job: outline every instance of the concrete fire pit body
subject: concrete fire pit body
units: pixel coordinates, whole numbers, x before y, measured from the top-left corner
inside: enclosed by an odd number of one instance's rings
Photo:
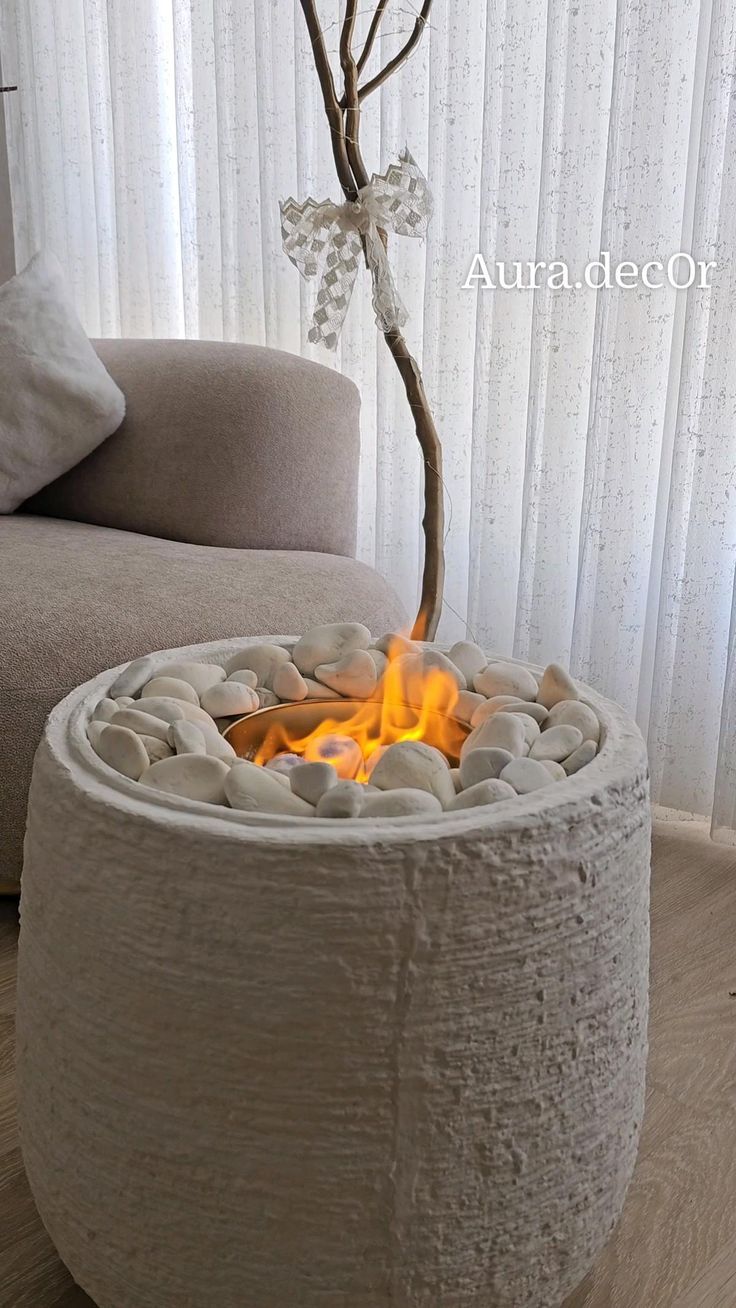
[[[583,689],[603,724],[600,754],[575,776],[522,798],[449,814],[349,823],[243,814],[158,793],[105,769],[85,738],[84,719],[115,679],[115,669],[74,692],[52,714],[34,769],[23,881],[18,1004],[18,1077],[23,1155],[41,1216],[73,1276],[102,1308],[285,1308],[556,1308],[586,1273],[619,1214],[634,1163],[643,1109],[647,1010],[649,829],[646,756],[639,732],[620,709]],[[160,654],[216,661],[250,642],[238,641]]]

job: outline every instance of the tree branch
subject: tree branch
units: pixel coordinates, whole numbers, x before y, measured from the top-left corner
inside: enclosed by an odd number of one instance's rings
[[[325,109],[331,133],[332,148],[339,180],[346,197],[351,200],[355,199],[357,192],[347,153],[342,110],[338,101],[332,72],[316,7],[316,0],[300,0],[312,46],[316,68],[322,91]]]
[[[399,67],[406,61],[420,41],[424,31],[432,4],[432,0],[424,0],[421,12],[417,18],[411,34],[406,43],[394,57],[387,63],[383,69],[359,89],[359,99],[362,100],[369,95],[376,89]]]
[[[352,49],[352,40],[357,12],[358,0],[346,0],[346,11],[340,38],[340,61],[344,79],[345,92],[342,103],[345,113],[345,128],[346,151],[356,185],[359,189],[368,184],[369,178],[361,154],[359,144],[360,110],[358,88],[358,72]]]
[[[357,70],[359,75],[363,70],[370,56],[384,12],[388,6],[389,0],[378,0],[377,8],[372,19],[362,52],[357,62]]]

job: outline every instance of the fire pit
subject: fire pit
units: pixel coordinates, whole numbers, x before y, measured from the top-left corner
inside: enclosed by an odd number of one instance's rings
[[[494,705],[474,727],[478,691],[458,687],[452,708],[396,700],[392,713],[402,740],[380,741],[384,698],[305,700],[279,707],[248,674],[255,644],[283,649],[276,662],[294,663],[295,642],[276,637],[167,651],[140,667],[105,673],[69,696],[51,715],[33,772],[23,884],[18,1007],[19,1111],[25,1162],[41,1216],[74,1277],[103,1308],[183,1308],[191,1303],[314,1308],[333,1299],[356,1307],[555,1308],[589,1269],[619,1212],[635,1158],[643,1105],[647,1002],[649,823],[646,758],[640,734],[623,712],[582,686],[576,691],[600,728],[596,755],[568,773],[539,742],[553,729],[542,722],[510,764],[520,790],[494,776],[464,787],[461,773],[474,753],[490,766],[505,746],[475,743],[493,719],[533,716]],[[199,700],[147,738],[145,768],[135,780],[96,754],[110,711],[140,713],[178,662],[200,666]],[[324,729],[328,714],[336,736],[361,713],[376,748],[360,750],[367,781],[335,780],[314,804],[300,797],[294,746]],[[428,808],[391,809],[401,789],[377,784],[384,761],[415,747],[441,755],[442,774],[410,757]],[[204,735],[209,797],[193,798],[156,779],[180,768],[170,740],[200,744],[190,725]],[[226,671],[210,685],[240,685],[257,696],[251,712],[218,713],[219,733],[198,714],[246,702],[237,690],[206,694],[212,666]],[[316,812],[342,786],[358,787],[360,809],[342,821]],[[543,718],[543,671],[514,664],[528,708]],[[512,794],[462,807],[462,796],[478,785],[507,785]],[[246,779],[230,789],[240,808],[217,791],[212,763]],[[524,794],[518,763],[556,764]],[[506,721],[489,736],[513,745],[519,730]]]

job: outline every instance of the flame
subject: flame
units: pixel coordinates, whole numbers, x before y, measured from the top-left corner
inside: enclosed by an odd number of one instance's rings
[[[451,759],[457,758],[468,729],[452,716],[460,694],[456,680],[446,669],[427,663],[420,654],[406,653],[404,644],[397,640],[389,647],[388,664],[372,697],[362,702],[348,719],[332,716],[325,704],[325,715],[317,727],[306,735],[295,734],[277,711],[255,756],[255,762],[263,765],[280,753],[293,753],[310,761],[321,760],[331,762],[342,776],[368,781],[379,750],[400,741],[425,741],[440,749]],[[351,747],[349,741],[358,745],[358,751]]]

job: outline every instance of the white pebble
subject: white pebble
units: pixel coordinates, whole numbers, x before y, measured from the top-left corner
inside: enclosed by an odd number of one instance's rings
[[[548,709],[552,709],[557,703],[566,700],[578,700],[578,693],[575,683],[564,668],[555,663],[551,663],[545,669],[538,688],[537,700]]]
[[[371,782],[381,790],[392,790],[403,787],[424,790],[435,795],[444,808],[454,797],[455,789],[446,758],[440,751],[422,741],[404,741],[389,746],[371,772]]]
[[[211,717],[236,716],[243,714],[248,714],[257,710],[259,706],[259,699],[255,690],[242,683],[231,681],[225,681],[209,687],[201,697],[201,706]]]
[[[212,685],[224,680],[226,676],[225,669],[220,665],[209,663],[200,663],[193,660],[176,660],[157,668],[157,676],[173,678],[186,682],[199,696]]]
[[[257,643],[244,648],[229,660],[227,671],[230,675],[234,672],[244,670],[250,670],[255,672],[257,677],[257,685],[272,690],[273,677],[277,668],[281,663],[290,661],[290,655],[288,650],[281,646],[268,643]]]
[[[380,637],[375,643],[374,648],[383,653],[388,659],[392,660],[404,653],[421,653],[422,645],[399,633],[389,632]]]
[[[172,698],[199,705],[199,696],[195,689],[186,681],[168,676],[158,676],[146,683],[141,692],[141,699],[156,697]]]
[[[452,779],[456,794],[460,792],[463,788],[461,775],[461,771],[459,767],[450,767],[450,774]]]
[[[355,740],[350,737],[338,734],[324,734],[310,740],[304,752],[303,759],[307,762],[327,762],[334,768],[340,778],[348,780],[353,779],[362,765],[363,759],[361,748]]]
[[[336,663],[353,650],[367,650],[371,642],[370,632],[364,625],[357,623],[336,623],[318,626],[303,635],[294,647],[292,659],[301,673],[312,676],[319,665]]]
[[[370,648],[367,652],[373,660],[376,670],[377,678],[380,680],[388,665],[388,659],[386,655],[376,648]]]
[[[561,763],[547,759],[541,761],[554,780],[564,780],[566,776],[565,770]]]
[[[149,763],[153,763],[172,756],[174,752],[170,746],[164,741],[155,737],[146,735],[140,735],[138,737],[144,746],[147,754]]]
[[[472,686],[476,675],[484,670],[488,664],[488,657],[479,646],[471,641],[462,640],[455,643],[449,651],[448,657],[459,669],[463,674],[468,686]]]
[[[564,700],[557,703],[549,712],[544,729],[560,725],[570,725],[578,728],[581,732],[584,740],[591,740],[598,742],[600,738],[600,723],[597,715],[591,707],[581,701]]]
[[[141,776],[141,782],[164,793],[176,795],[195,801],[222,804],[225,798],[225,783],[231,772],[230,768],[220,760],[206,755],[190,754],[180,754],[153,764]]]
[[[307,700],[330,700],[342,698],[338,691],[333,690],[314,679],[306,676],[304,680],[307,687]]]
[[[508,662],[498,661],[490,664],[474,677],[474,689],[480,693],[490,697],[502,694],[511,694],[520,699],[534,701],[537,697],[537,684],[533,675],[525,667]]]
[[[294,664],[290,662],[283,662],[276,668],[273,678],[273,691],[282,701],[299,702],[307,698],[308,688],[306,682]]]
[[[516,798],[516,792],[511,785],[501,779],[487,779],[479,782],[462,791],[447,807],[446,811],[451,812],[473,807],[496,803],[509,798]]]
[[[497,747],[478,747],[465,754],[461,760],[459,771],[463,789],[473,786],[479,782],[499,778],[502,771],[513,759],[514,755],[506,749]]]
[[[549,760],[560,762],[576,750],[583,742],[583,735],[576,727],[563,725],[550,728],[539,735],[532,745],[530,751],[530,757],[539,760]]]
[[[315,807],[324,794],[339,782],[337,771],[330,763],[318,762],[301,762],[296,766],[290,769],[289,780],[292,792]]]
[[[359,815],[361,819],[437,814],[442,813],[442,805],[437,797],[425,790],[419,789],[405,788],[368,794]]]
[[[266,770],[288,777],[291,771],[295,766],[303,764],[303,758],[299,755],[289,752],[285,752],[276,755],[268,761],[265,765]]]
[[[119,709],[118,703],[111,698],[107,697],[99,701],[92,714],[92,720],[105,723],[109,723]]]
[[[504,711],[512,713],[520,713],[531,717],[541,726],[545,723],[548,717],[548,711],[544,706],[532,701],[515,700],[505,706]]]
[[[358,817],[362,811],[363,805],[367,797],[365,787],[359,783],[349,780],[342,780],[323,795],[316,806],[316,817],[321,818],[331,818],[348,819]]]
[[[230,742],[223,737],[214,723],[210,725],[203,722],[197,722],[194,726],[202,733],[205,743],[207,754],[218,758],[225,762],[232,762],[236,757],[236,753]]]
[[[145,712],[135,709],[123,709],[118,711],[113,719],[113,724],[121,727],[125,727],[140,735],[150,736],[160,739],[168,744],[168,734],[170,722]],[[179,713],[180,718],[183,718],[183,714]]]
[[[586,740],[568,757],[562,761],[562,765],[567,776],[573,775],[583,767],[588,765],[596,757],[597,751],[597,743],[593,740]]]
[[[281,779],[269,770],[249,761],[238,760],[229,770],[225,786],[225,795],[231,807],[240,811],[259,812],[307,817],[312,817],[313,807],[291,792],[289,787],[283,785]]]
[[[483,696],[476,692],[465,690],[459,692],[457,700],[452,708],[452,716],[469,725],[471,724],[474,715],[486,702]]]
[[[519,719],[522,724],[527,749],[529,749],[533,743],[540,735],[540,727],[537,721],[529,714],[519,712],[514,714]],[[505,712],[514,711],[514,706],[510,706]]]
[[[553,779],[543,763],[529,758],[516,758],[501,772],[501,780],[506,781],[519,795],[527,794],[545,786],[553,784]]]
[[[499,711],[505,711],[511,707],[526,703],[514,695],[497,695],[487,699],[482,695],[478,695],[480,702],[474,711],[471,720],[472,727],[478,726]]]
[[[315,676],[318,681],[346,697],[363,699],[369,697],[375,689],[377,681],[376,665],[367,650],[354,650],[333,663],[320,663],[315,670]]]
[[[253,690],[258,686],[258,681],[256,672],[250,669],[241,669],[231,673],[227,678],[228,681],[236,682],[247,686]]]
[[[118,708],[120,709],[128,707],[133,707],[137,701],[131,696],[118,696],[114,701]]]
[[[136,707],[141,711],[159,718],[169,723],[182,718],[189,721],[201,722],[212,726],[212,718],[203,708],[188,701],[167,697],[156,697],[152,696],[143,701],[136,701]]]
[[[121,696],[135,696],[141,688],[154,674],[154,666],[155,662],[153,656],[149,655],[131,661],[113,683],[108,693],[110,698],[116,699]]]
[[[169,742],[177,755],[184,754],[198,754],[203,755],[208,752],[203,731],[194,723],[183,720],[171,724],[169,731]]]
[[[474,749],[482,747],[486,748],[495,747],[507,750],[516,757],[526,753],[526,738],[523,724],[518,714],[510,714],[500,711],[473,729],[463,744],[461,751],[461,760]]]
[[[258,708],[268,708],[277,706],[280,702],[276,694],[269,688],[262,686],[257,686],[255,690],[258,700]]]
[[[97,752],[97,748],[103,729],[110,724],[102,720],[91,720],[87,723],[86,732],[87,738],[93,749]]]
[[[149,765],[147,752],[139,738],[133,731],[117,725],[105,724],[95,746],[98,756],[114,770],[132,780],[138,781]]]
[[[430,649],[424,649],[418,654],[405,654],[393,661],[393,667],[399,675],[405,689],[405,697],[408,703],[417,702],[424,698],[424,687],[429,672],[433,669],[439,669],[450,677],[459,691],[468,689],[466,680],[461,670],[441,651]]]

